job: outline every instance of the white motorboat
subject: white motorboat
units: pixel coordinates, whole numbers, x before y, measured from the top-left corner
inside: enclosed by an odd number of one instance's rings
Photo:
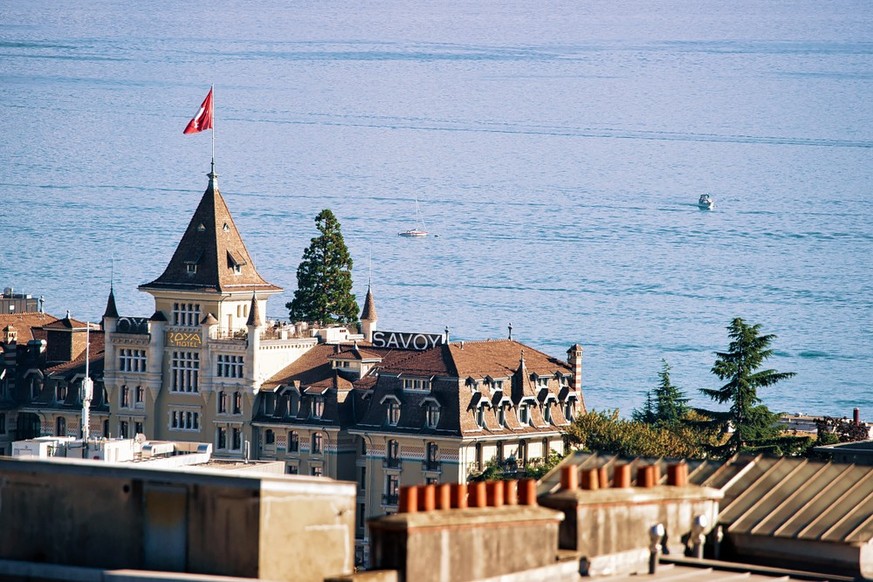
[[[711,210],[714,206],[714,201],[709,194],[702,194],[699,198],[698,203],[698,207],[701,209]]]

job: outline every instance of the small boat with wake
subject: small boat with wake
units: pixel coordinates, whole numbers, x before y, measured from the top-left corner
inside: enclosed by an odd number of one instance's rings
[[[714,201],[710,194],[702,194],[698,200],[698,206],[700,209],[709,210],[713,209],[714,205]]]

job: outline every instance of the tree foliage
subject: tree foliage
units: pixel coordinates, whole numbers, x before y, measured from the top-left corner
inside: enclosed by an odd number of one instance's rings
[[[527,464],[520,465],[517,459],[513,457],[500,461],[495,457],[488,461],[482,471],[469,476],[468,480],[472,482],[480,481],[520,479],[530,478],[539,480],[562,460],[565,456],[552,449],[545,458],[535,457],[528,460]]]
[[[353,264],[351,256],[344,242],[339,221],[329,209],[323,209],[314,220],[320,234],[312,239],[309,247],[304,251],[302,260],[297,270],[297,288],[292,301],[286,304],[291,321],[299,321],[320,322],[324,324],[339,323],[343,324],[352,323],[358,320],[359,310],[355,296],[352,292],[352,281],[351,272]]]
[[[677,425],[683,420],[690,410],[687,404],[689,400],[679,388],[672,384],[670,377],[670,367],[666,360],[662,360],[662,369],[659,373],[660,383],[654,390],[646,392],[646,402],[642,410],[633,410],[632,419],[638,422],[666,427]]]
[[[727,352],[718,352],[712,371],[719,379],[728,381],[719,389],[701,389],[702,392],[718,403],[731,405],[727,412],[700,410],[709,420],[705,424],[711,428],[718,427],[730,437],[713,451],[719,456],[727,457],[741,451],[784,453],[798,446],[797,439],[782,437],[777,415],[762,404],[757,391],[793,376],[794,372],[780,372],[770,369],[760,369],[773,352],[770,346],[776,336],[772,334],[762,334],[760,324],[750,325],[736,317],[727,328],[731,341]]]
[[[577,417],[565,432],[571,443],[585,450],[625,457],[655,457],[704,458],[707,448],[718,444],[719,435],[717,431],[706,429],[695,429],[689,426],[678,425],[668,428],[620,418],[618,410],[608,412],[593,411]]]

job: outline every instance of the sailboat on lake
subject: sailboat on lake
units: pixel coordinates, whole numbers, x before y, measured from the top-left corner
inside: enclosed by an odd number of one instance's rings
[[[425,228],[419,205],[418,199],[416,196],[416,210],[418,222],[418,227],[397,233],[399,236],[411,238],[420,238],[427,237],[428,233]]]

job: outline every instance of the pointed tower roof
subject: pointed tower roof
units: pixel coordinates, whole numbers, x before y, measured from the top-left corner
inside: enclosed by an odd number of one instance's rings
[[[102,318],[118,318],[119,316],[114,295],[114,289],[111,283],[107,304]]]
[[[376,321],[378,319],[373,296],[370,286],[368,284],[368,288],[361,317],[361,321]]]
[[[218,293],[251,289],[276,292],[282,289],[265,281],[258,273],[235,225],[233,219],[217,185],[217,176],[214,171],[209,174],[209,184],[187,228],[163,274],[152,282],[139,286],[140,291],[161,290],[194,291],[210,293]]]
[[[257,298],[255,293],[253,291],[249,315],[246,325],[249,326],[253,326],[257,327],[261,325],[261,321],[258,304]]]

